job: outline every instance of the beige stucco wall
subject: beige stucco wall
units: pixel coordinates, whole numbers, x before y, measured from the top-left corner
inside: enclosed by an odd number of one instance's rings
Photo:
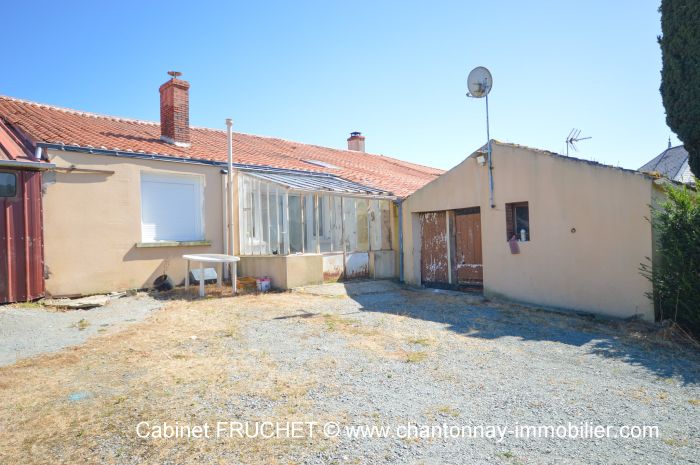
[[[49,274],[46,284],[48,293],[55,296],[99,293],[125,289],[150,287],[157,276],[167,273],[178,286],[184,281],[186,265],[181,255],[189,253],[223,253],[223,177],[218,166],[139,159],[65,151],[49,150],[49,158],[57,167],[96,170],[104,172],[58,171],[45,176],[44,215],[45,256]],[[204,218],[205,239],[211,242],[209,246],[136,247],[141,240],[141,172],[182,174],[200,176],[203,180]],[[274,287],[285,289],[323,282],[323,256],[315,254],[308,255],[243,257],[238,269],[240,276],[270,276]],[[238,196],[238,173],[234,173],[234,254],[239,255]],[[382,262],[382,275],[391,274]],[[397,249],[398,240],[396,236],[391,245]],[[396,222],[391,233],[395,235],[398,228]]]
[[[47,291],[53,295],[67,295],[97,293],[124,289],[149,287],[157,276],[166,272],[179,285],[185,278],[185,264],[181,257],[185,253],[222,253],[222,176],[219,168],[211,166],[136,159],[53,150],[49,152],[50,161],[60,167],[75,167],[109,171],[113,173],[56,172],[54,182],[46,177],[43,209],[44,217],[45,256],[50,275],[46,281]],[[141,241],[140,176],[145,171],[151,172],[199,175],[203,177],[204,195],[204,222],[205,239],[211,241],[211,246],[139,248],[135,244]]]
[[[487,295],[503,297],[517,301],[567,309],[590,311],[617,317],[640,316],[653,319],[653,308],[645,293],[650,290],[650,284],[639,272],[639,265],[652,255],[652,235],[648,209],[652,198],[652,181],[645,176],[552,155],[526,148],[495,143],[493,147],[493,166],[496,208],[489,208],[487,168],[471,157],[406,199],[403,205],[404,271],[405,281],[420,285],[420,241],[419,212],[446,210],[479,206],[481,210],[484,290]],[[505,203],[529,201],[531,241],[520,244],[521,254],[511,255],[506,239]]]

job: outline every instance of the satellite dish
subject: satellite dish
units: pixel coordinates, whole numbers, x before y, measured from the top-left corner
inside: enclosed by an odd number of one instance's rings
[[[478,98],[482,98],[489,94],[493,83],[492,76],[487,68],[480,66],[473,69],[468,76],[468,96]]]

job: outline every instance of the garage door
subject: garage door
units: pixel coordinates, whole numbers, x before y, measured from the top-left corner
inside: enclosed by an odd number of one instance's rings
[[[482,286],[483,282],[482,247],[481,240],[481,232],[480,209],[477,207],[468,209],[458,210],[454,211],[455,251],[455,267],[458,284]]]
[[[442,211],[439,212],[430,212],[420,214],[421,237],[421,280],[424,285],[445,285],[449,283],[448,255],[447,235],[446,212]]]

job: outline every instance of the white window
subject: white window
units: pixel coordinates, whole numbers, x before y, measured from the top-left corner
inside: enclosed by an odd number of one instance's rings
[[[202,176],[141,173],[141,222],[142,242],[175,241],[204,241]]]

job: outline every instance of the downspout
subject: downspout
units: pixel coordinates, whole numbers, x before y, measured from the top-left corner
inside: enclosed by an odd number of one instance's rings
[[[227,133],[228,164],[227,181],[227,206],[228,212],[227,217],[228,239],[228,254],[233,255],[234,251],[234,240],[233,217],[233,142],[232,127],[233,123],[232,119],[228,118],[226,119]]]
[[[404,256],[403,251],[404,247],[403,232],[403,213],[402,200],[400,199],[395,201],[398,208],[399,235],[399,275],[400,282],[404,282]]]
[[[226,255],[230,255],[229,251],[228,232],[228,205],[229,201],[227,197],[228,188],[227,183],[228,171],[222,168],[219,173],[222,175],[221,180],[222,211],[222,231],[223,253]],[[229,274],[229,266],[224,266],[224,278],[228,278]]]

